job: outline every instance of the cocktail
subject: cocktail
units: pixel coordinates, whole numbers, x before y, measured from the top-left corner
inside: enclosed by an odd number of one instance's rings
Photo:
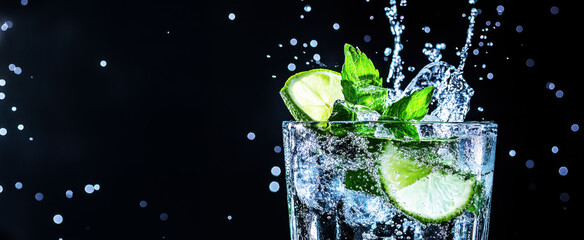
[[[440,121],[445,109],[440,103],[432,113],[428,115],[428,107],[435,99],[434,94],[449,88],[441,84],[454,82],[451,78],[457,78],[456,72],[445,74],[450,69],[431,65],[429,72],[448,80],[442,82],[440,77],[417,77],[410,84],[413,90],[396,100],[389,99],[389,90],[382,87],[378,73],[369,59],[355,47],[345,45],[345,62],[342,73],[321,69],[298,73],[290,78],[281,92],[283,99],[297,121],[287,121],[282,124],[284,142],[288,204],[292,239],[487,239],[494,165],[497,125],[492,122],[446,122]]]

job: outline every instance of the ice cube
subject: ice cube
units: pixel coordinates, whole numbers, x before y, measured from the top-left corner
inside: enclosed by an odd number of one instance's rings
[[[362,226],[367,227],[379,222],[383,223],[386,222],[395,215],[395,210],[390,207],[385,200],[381,197],[357,191],[349,190],[348,189],[344,191],[343,202],[343,210],[346,222],[352,226]]]
[[[466,82],[459,71],[453,66],[443,61],[439,61],[428,64],[424,67],[420,71],[409,84],[404,91],[404,95],[409,95],[414,92],[429,86],[435,87],[430,109],[434,108],[430,115],[437,117],[440,121],[447,122],[462,122],[469,110],[470,98],[474,95],[474,91]]]

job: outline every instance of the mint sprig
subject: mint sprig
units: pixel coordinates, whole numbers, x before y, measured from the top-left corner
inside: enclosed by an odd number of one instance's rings
[[[417,129],[411,121],[414,120],[420,120],[428,113],[428,106],[432,98],[433,87],[428,87],[413,93],[400,99],[392,104],[388,104],[388,89],[382,87],[383,80],[379,76],[379,72],[374,66],[371,60],[362,52],[349,44],[345,44],[344,48],[345,60],[341,73],[342,77],[341,84],[345,101],[336,101],[329,121],[352,121],[357,120],[357,112],[360,108],[357,106],[364,106],[369,109],[377,111],[380,115],[379,120],[394,120],[394,122],[385,124],[392,132],[396,138],[402,138],[408,136],[416,140],[420,139]]]
[[[346,101],[352,104],[367,106],[379,112],[383,112],[387,105],[388,89],[382,87],[383,80],[379,76],[379,72],[374,66],[371,60],[363,53],[359,49],[354,47],[349,44],[345,44],[344,50],[345,58],[345,63],[343,64],[341,73],[342,77],[341,83],[342,91]]]
[[[415,92],[408,96],[406,96],[395,102],[385,109],[378,120],[394,120],[403,121],[403,123],[397,123],[392,127],[390,129],[397,138],[401,138],[404,136],[408,136],[420,141],[420,138],[416,128],[409,120],[420,120],[425,116],[428,111],[428,105],[430,104],[434,87],[430,86]]]

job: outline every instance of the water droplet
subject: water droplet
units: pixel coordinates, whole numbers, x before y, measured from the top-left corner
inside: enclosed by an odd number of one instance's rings
[[[267,54],[269,55],[266,55],[266,58],[271,58],[271,55]]]
[[[14,69],[14,73],[18,75],[20,75],[22,73],[22,69],[19,67],[15,67]]]
[[[500,5],[498,5],[496,9],[498,13],[498,15],[502,15],[502,14],[504,11],[504,6]]]
[[[494,76],[493,73],[488,73],[487,75],[487,79],[491,80],[491,78],[492,80]]]
[[[422,32],[423,31],[426,33],[430,33],[431,29],[429,28],[431,27],[425,26],[422,28]]]
[[[168,219],[168,214],[163,212],[163,213],[160,214],[160,220],[163,221],[167,221]]]
[[[14,106],[10,109],[14,112],[17,111],[17,107],[15,106]]]
[[[363,40],[367,43],[369,43],[371,40],[371,36],[369,35],[365,35],[363,38]]]
[[[54,223],[59,224],[61,224],[63,221],[63,217],[61,216],[63,215],[58,214],[54,215],[53,219]]]
[[[568,168],[564,166],[560,167],[558,171],[561,176],[566,176],[568,173]]]
[[[24,129],[24,125],[23,124],[19,124],[17,127],[18,130],[23,130]]]
[[[232,216],[230,215],[228,215],[227,218],[228,220],[232,220]]]
[[[228,15],[228,19],[231,20],[235,20],[236,16],[234,13],[229,13]]]
[[[577,132],[579,129],[579,125],[577,124],[573,124],[571,125],[571,129],[573,132]]]
[[[549,90],[554,90],[555,88],[555,84],[551,82],[547,82],[549,83],[546,83],[546,88]]]
[[[335,30],[339,30],[340,28],[340,27],[339,23],[334,23],[333,26],[334,31]]]
[[[23,188],[23,184],[20,182],[16,182],[15,184],[15,188],[18,189],[22,189]]]
[[[384,55],[387,56],[389,56],[390,55],[392,51],[391,48],[387,47],[386,47],[384,51]]]
[[[3,191],[3,188],[0,184],[0,193],[4,192]]]
[[[311,48],[312,47],[316,47],[318,44],[317,40],[311,40],[310,43]]]
[[[320,61],[321,57],[317,52],[315,55],[314,53],[313,59],[316,61]]]
[[[67,190],[65,194],[66,197],[70,199],[73,197],[73,191],[71,190]]]
[[[559,12],[559,8],[556,6],[552,6],[550,9],[550,13],[554,15],[558,14]]]
[[[531,59],[527,59],[525,64],[526,64],[527,67],[533,67],[535,63],[533,59],[529,58]]]
[[[85,192],[88,194],[89,194],[93,193],[95,189],[94,189],[93,185],[89,184],[87,184],[84,188]]]
[[[274,166],[273,168],[272,166],[271,173],[272,175],[276,177],[277,177],[281,174],[281,170],[278,166]]]
[[[21,4],[22,6],[26,6],[28,4],[28,0],[21,0]]]
[[[519,25],[515,28],[516,32],[520,33],[523,32],[523,27],[520,25]]]
[[[408,69],[408,71],[413,72],[415,71],[415,67],[413,66],[409,66]]]
[[[296,65],[293,63],[289,63],[287,67],[289,71],[295,71],[296,69]]]
[[[562,202],[566,202],[569,201],[569,197],[570,198],[568,193],[564,192],[560,194],[560,199]]]
[[[551,150],[553,152],[551,153],[557,154],[559,150],[557,146],[553,146]]]
[[[275,193],[276,192],[280,189],[280,186],[278,182],[274,181],[272,181],[269,185],[269,189],[270,191]]]
[[[139,205],[141,208],[145,208],[147,206],[147,202],[145,200],[141,200],[139,203]]]
[[[558,98],[562,98],[564,96],[564,92],[561,90],[557,90],[555,94],[556,97]]]
[[[38,201],[42,201],[44,199],[44,195],[43,194],[39,192],[40,193],[36,193],[35,195],[35,199]]]
[[[2,79],[0,79],[0,86],[5,86],[6,84],[6,80]]]
[[[298,42],[297,39],[293,38],[290,40],[290,44],[293,46],[297,45]]]
[[[107,61],[103,60],[100,61],[100,66],[102,67],[106,67],[107,65]]]
[[[532,169],[534,166],[534,161],[532,160],[527,160],[525,164],[528,169]]]
[[[249,132],[247,135],[248,140],[254,140],[256,136],[254,132]]]
[[[4,94],[6,93],[0,92],[0,100],[1,100],[5,99],[6,95]]]
[[[310,12],[312,9],[310,5],[306,5],[304,8],[305,13],[306,12]]]
[[[484,108],[483,107],[479,107],[476,109],[480,112],[483,112],[484,110]]]
[[[0,136],[4,136],[8,133],[7,132],[6,128],[0,128]]]
[[[510,158],[511,157],[515,157],[516,155],[516,151],[514,150],[510,150],[509,153]]]

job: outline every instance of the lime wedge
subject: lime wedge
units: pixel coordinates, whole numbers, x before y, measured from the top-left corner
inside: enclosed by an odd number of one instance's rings
[[[385,191],[398,207],[407,214],[423,222],[441,222],[449,220],[459,215],[466,209],[472,198],[475,180],[449,172],[437,166],[429,166],[422,164],[424,161],[415,158],[415,156],[408,156],[404,153],[399,151],[395,146],[388,145],[385,155],[382,159],[380,167],[381,181]]]
[[[332,70],[322,69],[316,69],[298,73],[290,77],[286,82],[285,86],[280,90],[280,94],[294,118],[298,121],[326,121],[330,117],[334,103],[338,99],[344,100],[341,84],[341,74]]]

